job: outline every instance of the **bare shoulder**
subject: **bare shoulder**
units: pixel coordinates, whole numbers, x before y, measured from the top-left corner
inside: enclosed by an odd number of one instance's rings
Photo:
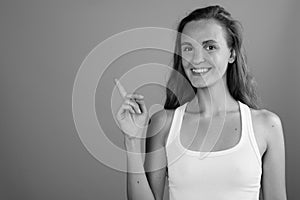
[[[266,109],[254,110],[256,109],[251,109],[251,113],[253,121],[254,124],[255,122],[255,125],[263,127],[267,135],[266,136],[270,137],[270,135],[274,132],[270,132],[270,130],[279,129],[277,128],[282,128],[281,121],[280,117],[277,114]]]
[[[282,129],[282,125],[280,117],[277,114],[266,109],[258,109],[260,110],[251,109],[251,113],[253,125],[254,133],[257,140],[260,145],[261,154],[262,152],[263,154],[266,149],[267,151],[268,146],[272,145],[275,139],[276,140],[282,140],[283,133]]]
[[[172,122],[173,117],[174,113],[175,110],[173,110],[161,109],[153,114],[150,119],[149,122],[148,128],[149,130],[147,133],[147,138],[155,136],[158,139],[154,141],[161,142],[161,145],[165,145]]]

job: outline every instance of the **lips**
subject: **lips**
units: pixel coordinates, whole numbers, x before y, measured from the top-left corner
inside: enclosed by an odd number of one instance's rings
[[[212,68],[191,68],[192,74],[198,76],[202,76],[208,73],[211,69]]]

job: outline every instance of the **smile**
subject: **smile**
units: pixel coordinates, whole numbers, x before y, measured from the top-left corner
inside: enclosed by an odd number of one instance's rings
[[[209,71],[210,71],[211,68],[192,68],[191,70],[194,75],[203,75],[207,73]]]

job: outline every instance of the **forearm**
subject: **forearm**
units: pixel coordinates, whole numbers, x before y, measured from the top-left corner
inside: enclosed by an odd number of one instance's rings
[[[125,145],[128,152],[127,153],[127,196],[128,200],[141,200],[139,199],[148,200],[153,200],[155,199],[153,194],[144,171],[144,168],[142,154],[139,153],[141,149],[141,143],[139,143],[135,141],[131,141],[127,140],[129,141],[125,141]]]

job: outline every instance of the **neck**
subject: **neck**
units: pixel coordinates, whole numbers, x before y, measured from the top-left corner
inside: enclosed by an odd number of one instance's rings
[[[235,111],[238,109],[238,105],[236,100],[233,98],[229,92],[226,81],[226,77],[211,86],[202,88],[198,88],[195,96],[191,101],[189,107],[189,111],[190,109],[191,113],[195,113],[199,114],[199,112],[202,117],[208,117],[220,115],[227,113],[225,112]]]

